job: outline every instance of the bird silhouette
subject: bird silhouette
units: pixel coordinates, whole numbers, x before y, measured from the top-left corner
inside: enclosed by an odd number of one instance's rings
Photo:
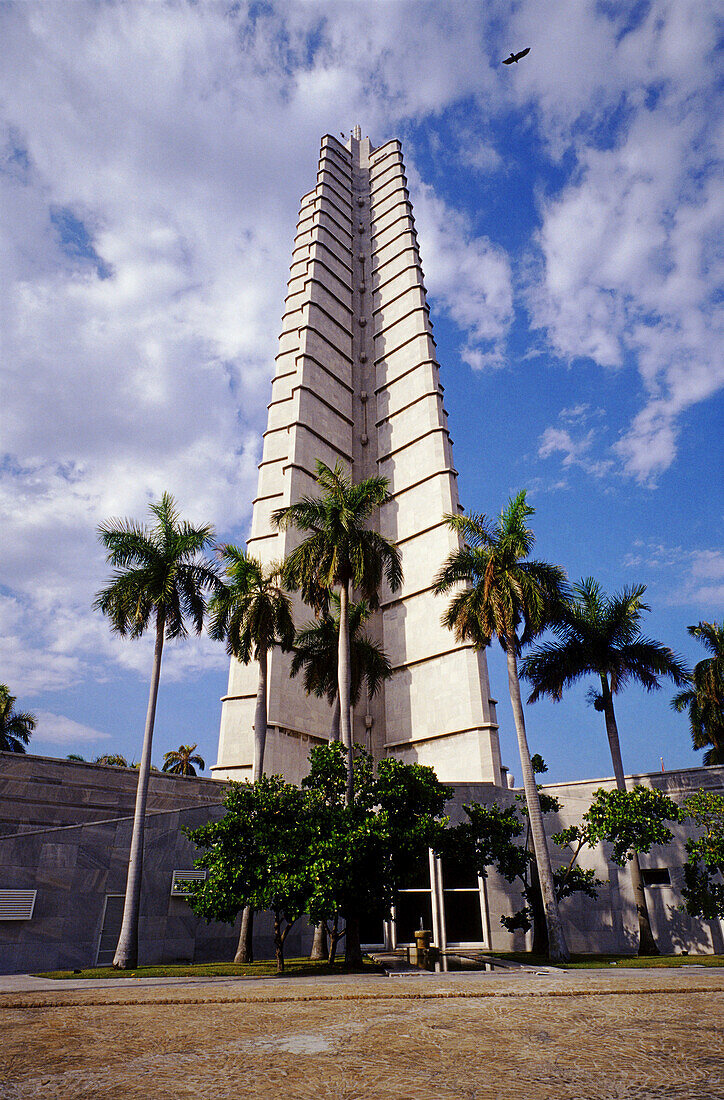
[[[527,55],[530,51],[530,47],[529,47],[518,53],[511,52],[510,57],[504,59],[502,63],[506,65],[509,65],[513,63],[518,63],[519,60]]]

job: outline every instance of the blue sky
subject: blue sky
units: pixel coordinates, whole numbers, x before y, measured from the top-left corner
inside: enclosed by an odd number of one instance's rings
[[[169,488],[189,518],[213,521],[223,539],[242,541],[247,532],[298,201],[314,180],[320,136],[360,123],[375,143],[403,138],[464,505],[494,514],[517,488],[529,489],[540,556],[564,565],[572,579],[593,574],[608,589],[645,582],[652,608],[645,630],[695,662],[703,655],[685,628],[702,618],[720,620],[724,587],[722,542],[721,113],[715,4],[704,0],[629,4],[522,0],[516,3],[6,4],[0,10],[0,297],[3,367],[0,479],[0,678],[40,719],[32,749],[53,755],[140,752],[151,644],[117,640],[89,607],[106,574],[94,527],[110,515],[144,516],[148,502]],[[218,646],[203,638],[167,648],[160,696],[154,759],[183,742],[197,742],[208,764],[214,761],[227,662]],[[531,747],[548,759],[551,780],[610,774],[601,716],[586,706],[584,684],[556,705],[541,703],[527,710]],[[629,771],[694,765],[686,721],[669,711],[670,688],[652,697],[632,687],[618,701],[624,761]],[[515,774],[517,756],[501,655],[489,653],[505,758]],[[532,53],[517,66],[502,67],[499,59],[528,44]]]

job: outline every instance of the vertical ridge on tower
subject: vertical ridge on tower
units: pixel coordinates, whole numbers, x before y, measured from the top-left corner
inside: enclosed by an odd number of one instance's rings
[[[374,521],[380,531],[400,546],[405,579],[400,593],[381,592],[380,611],[368,622],[367,631],[383,645],[395,672],[373,700],[362,698],[353,717],[354,738],[379,758],[386,754],[434,766],[441,779],[502,782],[494,702],[490,698],[485,654],[457,644],[439,620],[445,604],[432,593],[433,578],[458,539],[444,524],[443,514],[458,512],[457,480],[400,141],[392,140],[375,149],[356,126],[346,146],[328,134],[322,141],[316,186],[301,202],[253,515],[248,551],[265,562],[282,559],[301,539],[295,530],[277,531],[271,524],[271,512],[315,491],[315,461],[341,462],[357,482],[378,472],[389,480],[391,499]],[[289,679],[290,658],[274,650],[269,659],[269,724],[265,770],[297,781],[305,772],[309,748],[328,738],[332,713],[327,703],[306,696],[300,679]],[[223,702],[217,776],[240,778],[250,775],[257,668],[231,663],[228,693]],[[296,622],[307,622],[312,614],[296,601]]]

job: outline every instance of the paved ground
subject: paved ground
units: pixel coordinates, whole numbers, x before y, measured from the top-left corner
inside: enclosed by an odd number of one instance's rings
[[[327,979],[121,979],[78,983],[9,978],[0,980],[0,1096],[3,1100],[99,1098],[206,1100],[271,1097],[300,1100],[650,1100],[720,1100],[724,1094],[724,972],[694,968],[682,970],[530,971],[511,974],[334,977]]]

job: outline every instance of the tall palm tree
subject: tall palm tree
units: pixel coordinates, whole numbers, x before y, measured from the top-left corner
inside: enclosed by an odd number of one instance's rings
[[[317,621],[310,623],[296,635],[291,671],[292,678],[304,669],[304,687],[306,692],[321,698],[326,696],[333,708],[332,729],[332,741],[340,740],[340,711],[338,686],[339,612],[339,597],[333,593],[332,601],[336,608],[334,615],[324,614]],[[372,613],[368,601],[360,600],[349,604],[350,662],[350,701],[353,708],[359,700],[362,686],[366,685],[368,697],[372,699],[383,682],[391,676],[392,669],[384,650],[360,631]]]
[[[178,750],[173,750],[164,754],[164,762],[162,770],[169,773],[190,777],[196,777],[196,766],[204,771],[205,763],[202,757],[194,754],[197,744],[192,745],[180,745]]]
[[[565,575],[560,568],[543,562],[527,560],[536,539],[525,523],[535,510],[527,504],[525,491],[520,491],[502,510],[499,521],[493,522],[484,515],[445,515],[445,522],[461,537],[462,545],[450,555],[435,580],[435,592],[445,594],[457,589],[443,618],[444,625],[453,630],[458,641],[470,641],[478,649],[487,647],[496,636],[507,658],[509,688],[517,735],[531,833],[543,900],[550,958],[555,961],[565,961],[569,955],[556,900],[550,857],[544,830],[539,794],[536,784],[526,735],[517,664],[521,647],[544,628],[552,609],[566,591]]]
[[[220,552],[226,564],[224,584],[211,599],[209,609],[211,617],[209,631],[211,637],[225,641],[227,653],[246,665],[255,659],[259,667],[259,673],[254,728],[254,747],[253,782],[257,781],[263,773],[267,726],[267,694],[268,652],[277,645],[288,652],[292,647],[295,633],[289,598],[281,586],[281,569],[276,563],[266,568],[256,559],[234,545],[225,545]]]
[[[688,711],[694,749],[709,747],[703,758],[704,765],[724,764],[724,625],[702,621],[687,628],[691,636],[699,639],[712,655],[696,664],[692,676],[692,686],[677,694],[672,701],[672,708],[679,712]]]
[[[121,970],[136,967],[138,958],[138,927],[142,874],[144,829],[154,723],[164,639],[184,638],[188,633],[185,620],[189,618],[196,632],[201,633],[206,606],[204,592],[216,589],[218,580],[214,565],[202,555],[214,538],[211,525],[195,526],[179,518],[174,498],[165,491],[160,501],[149,505],[156,522],[149,528],[130,519],[112,519],[98,526],[99,539],[107,551],[107,562],[114,570],[111,582],[97,594],[93,607],[109,617],[113,630],[121,636],[140,637],[152,624],[155,630],[155,643],[148,705],[138,782],[122,925],[113,965]]]
[[[263,775],[268,719],[268,652],[277,645],[287,651],[292,648],[295,631],[289,598],[281,586],[281,567],[273,563],[265,569],[262,563],[239,548],[229,544],[221,548],[221,555],[226,562],[225,582],[210,602],[211,621],[209,631],[212,637],[226,641],[227,653],[246,665],[256,659],[259,670],[254,726],[254,757],[252,779],[255,783]],[[239,938],[234,961],[238,963],[253,962],[253,910],[246,906],[243,911]]]
[[[593,693],[594,708],[604,713],[616,784],[619,791],[626,789],[613,697],[634,680],[648,691],[659,689],[661,677],[671,678],[677,686],[688,682],[688,673],[683,663],[668,647],[640,634],[640,623],[643,613],[651,608],[641,600],[647,586],[639,585],[627,587],[609,597],[595,580],[587,578],[574,585],[572,598],[561,605],[552,627],[558,641],[539,646],[524,661],[520,673],[534,686],[528,702],[532,703],[545,694],[557,701],[562,698],[563,689],[590,675],[597,676],[601,685]],[[638,857],[633,852],[630,867],[639,926],[639,955],[659,954],[652,931]]]
[[[390,500],[387,478],[372,477],[355,484],[338,462],[333,469],[317,461],[317,481],[322,495],[318,497],[306,496],[296,503],[273,513],[273,521],[279,528],[294,527],[309,536],[288,556],[284,566],[285,583],[293,591],[300,590],[304,600],[317,611],[323,613],[328,610],[332,592],[336,590],[339,600],[338,688],[339,692],[341,740],[347,751],[347,799],[350,804],[353,796],[353,751],[350,718],[351,683],[349,606],[351,590],[355,589],[373,610],[377,610],[379,589],[384,579],[392,592],[398,591],[402,583],[401,557],[397,546],[379,533],[364,526],[372,513]]]
[[[36,717],[29,712],[15,712],[14,707],[17,697],[11,696],[7,685],[0,684],[0,751],[19,753],[25,753],[30,737],[36,726]]]

